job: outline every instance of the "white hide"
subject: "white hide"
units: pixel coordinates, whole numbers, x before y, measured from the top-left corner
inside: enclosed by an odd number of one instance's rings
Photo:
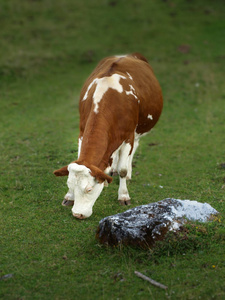
[[[112,171],[116,171],[120,174],[121,171],[127,171],[127,173],[131,172],[131,168],[129,164],[133,162],[130,159],[131,155],[130,154],[131,149],[131,145],[128,143],[123,142],[117,150],[113,153],[111,157],[112,159],[112,164],[111,169]],[[122,200],[125,201],[130,200],[126,182],[127,178],[126,179],[127,176],[123,177],[120,177],[120,180],[118,194],[118,200]]]
[[[119,158],[120,150],[122,146],[121,144],[118,149],[114,151],[111,157],[112,161],[111,170],[109,171],[113,172],[116,172],[118,168],[118,164]]]
[[[68,167],[69,174],[67,182],[68,187],[70,193],[73,193],[74,197],[74,204],[71,212],[75,215],[83,215],[84,218],[90,217],[92,213],[92,209],[95,202],[99,196],[104,186],[104,183],[99,184],[91,174],[90,175],[91,170],[87,168],[87,167],[83,165],[79,165],[75,163],[71,163]]]
[[[117,169],[118,173],[119,173],[123,170],[128,170],[129,157],[131,149],[131,145],[128,143],[126,143],[124,142],[121,147],[120,149],[119,158]]]
[[[153,120],[153,116],[149,114],[148,114],[147,118],[151,120]]]
[[[88,88],[84,96],[83,101],[84,101],[87,99],[89,91],[93,85],[94,84],[96,84],[95,93],[94,91],[93,98],[93,103],[95,104],[94,111],[97,115],[100,101],[102,100],[102,98],[104,95],[110,88],[115,90],[120,93],[124,92],[123,91],[123,88],[121,84],[119,82],[121,78],[124,79],[126,79],[127,78],[123,76],[118,74],[114,74],[111,76],[104,77],[102,78],[95,78],[88,87]]]
[[[139,99],[138,98],[135,94],[135,90],[133,86],[130,84],[129,87],[130,87],[130,91],[126,91],[126,95],[133,95],[131,96],[135,97],[135,99]]]
[[[128,76],[132,81],[133,79],[133,77],[129,74],[131,73],[126,72]]]
[[[129,191],[128,193],[127,185],[126,181],[127,181],[126,177],[121,178],[120,176],[120,181],[118,193],[118,200],[126,201],[130,200]]]
[[[81,150],[81,148],[83,137],[81,137],[80,139],[79,137],[78,146],[78,158],[79,158]]]
[[[126,180],[131,179],[132,173],[132,163],[133,157],[138,146],[141,135],[135,133],[135,136],[133,148],[131,153],[130,154],[131,149],[131,145],[128,143],[123,142],[118,148],[116,151],[114,151],[111,157],[112,159],[112,164],[110,170],[107,169],[108,172],[112,171],[113,172],[117,171],[119,175],[120,171],[126,170],[128,172],[127,173],[126,177],[120,177],[120,180],[118,194],[118,200],[122,200],[125,201],[130,200],[130,197],[128,192]]]
[[[119,175],[121,171],[126,170],[128,173],[130,166],[129,166],[131,154],[130,153],[131,149],[131,145],[128,143],[123,143],[121,149],[120,148],[120,153],[117,170],[118,170]],[[130,198],[127,187],[127,182],[126,184],[127,178],[127,174],[125,177],[121,177],[120,175],[120,181],[118,193],[118,200],[126,201],[131,199]]]

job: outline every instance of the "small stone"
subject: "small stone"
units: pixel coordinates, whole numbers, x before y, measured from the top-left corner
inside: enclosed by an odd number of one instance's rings
[[[184,45],[180,45],[178,48],[178,51],[184,54],[186,54],[190,52],[191,47],[192,46],[188,45],[182,44]]]
[[[7,274],[3,276],[0,278],[0,280],[6,280],[13,277],[15,275],[11,274]]]
[[[207,222],[212,215],[218,214],[218,212],[208,204],[195,201],[174,199],[168,198],[161,201],[140,206],[130,209],[122,213],[107,217],[101,220],[97,229],[96,236],[100,243],[105,245],[116,246],[121,244],[128,245],[139,246],[145,248],[154,246],[155,242],[164,239],[167,232],[170,231],[177,231],[188,220]]]
[[[218,166],[222,169],[225,169],[225,163],[222,163]]]

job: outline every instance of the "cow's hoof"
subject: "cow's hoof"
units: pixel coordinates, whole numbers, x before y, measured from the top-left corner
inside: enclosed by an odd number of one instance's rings
[[[62,201],[62,206],[73,206],[74,205],[74,201],[73,200],[69,200],[65,199]]]
[[[124,206],[128,205],[126,206],[131,205],[131,200],[119,200],[120,205]]]

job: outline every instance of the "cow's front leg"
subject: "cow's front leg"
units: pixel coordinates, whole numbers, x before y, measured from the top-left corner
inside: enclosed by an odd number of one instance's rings
[[[65,196],[63,202],[62,200],[62,205],[65,206],[73,206],[74,204],[74,195],[73,191],[69,189],[69,190]],[[78,158],[79,158],[81,150],[82,143],[83,137],[81,134],[78,140]]]
[[[118,199],[121,205],[130,205],[131,203],[130,198],[127,187],[126,179],[126,175],[123,177],[120,176],[120,183],[118,193]]]
[[[65,206],[73,206],[74,204],[74,195],[73,190],[72,192],[69,188],[69,190],[65,196],[63,202],[62,200],[62,205]]]

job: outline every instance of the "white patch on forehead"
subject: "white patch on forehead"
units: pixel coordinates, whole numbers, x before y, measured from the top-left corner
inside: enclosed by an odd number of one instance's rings
[[[110,88],[115,90],[120,93],[124,92],[123,91],[123,88],[119,81],[121,80],[119,79],[125,79],[127,78],[123,76],[118,74],[112,74],[114,75],[108,77],[98,78],[94,79],[88,88],[83,99],[83,101],[87,99],[89,90],[94,85],[92,84],[96,84],[96,88],[94,93],[93,96],[93,103],[95,104],[94,111],[97,115],[98,111],[99,103],[104,95]]]
[[[75,163],[71,163],[68,167],[69,174],[68,176],[67,183],[69,190],[73,191],[74,195],[75,194],[75,190],[74,192],[75,186],[80,186],[83,190],[93,178],[90,173],[90,169],[83,165],[79,165]]]
[[[133,80],[132,75],[131,77],[130,73],[126,72],[128,76],[131,80]]]
[[[147,118],[151,120],[153,120],[153,116],[149,114],[148,114]]]
[[[85,166],[84,165],[80,165],[76,163],[72,163],[68,165],[68,170],[69,172],[80,173],[84,173],[82,174],[86,175],[90,174],[91,170]]]

